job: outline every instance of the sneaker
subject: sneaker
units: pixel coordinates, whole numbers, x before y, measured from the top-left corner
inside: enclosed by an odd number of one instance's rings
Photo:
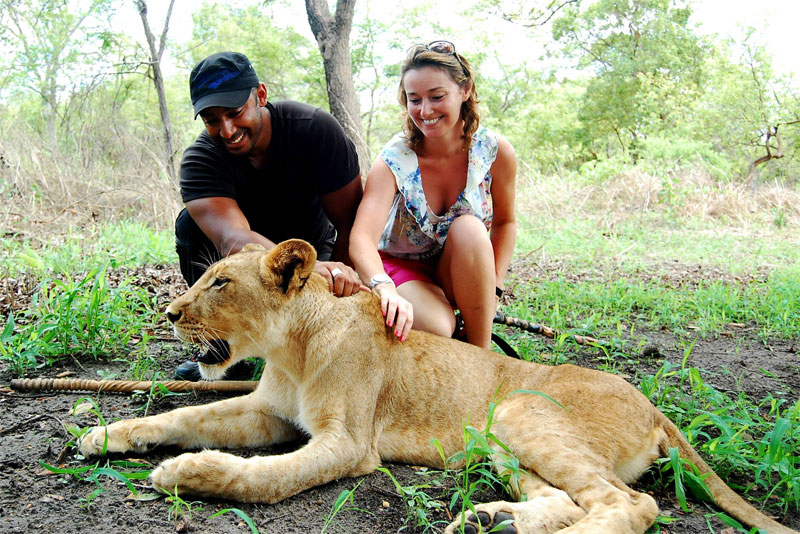
[[[252,380],[256,367],[256,363],[249,360],[244,360],[227,369],[224,380]],[[180,380],[196,382],[202,379],[199,369],[199,365],[196,361],[190,360],[179,365],[176,369],[174,376],[176,380]]]
[[[213,340],[208,343],[208,350],[189,361],[185,362],[178,366],[175,373],[175,379],[195,382],[201,380],[202,376],[199,370],[198,360],[204,363],[212,364],[225,361],[230,357],[229,347],[226,341],[222,340]]]
[[[173,379],[178,380],[195,382],[202,379],[199,369],[198,362],[190,360],[181,364],[177,367]]]

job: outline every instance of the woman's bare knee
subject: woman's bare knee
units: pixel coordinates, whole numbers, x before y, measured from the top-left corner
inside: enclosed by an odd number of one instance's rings
[[[448,230],[446,244],[451,242],[456,245],[467,245],[471,247],[475,246],[486,245],[491,246],[489,235],[482,221],[475,216],[467,214],[456,217],[452,222]]]
[[[432,283],[413,280],[398,286],[398,292],[414,306],[414,320],[411,329],[420,330],[447,337],[451,336],[455,328],[455,317],[452,307],[440,287]]]
[[[445,337],[452,337],[455,327],[455,319],[453,314],[453,320],[449,321],[447,317],[428,317],[419,322],[415,320],[412,329],[420,330]]]

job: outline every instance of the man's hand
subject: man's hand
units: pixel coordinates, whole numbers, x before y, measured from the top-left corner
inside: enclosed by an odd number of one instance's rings
[[[315,266],[315,271],[322,275],[328,282],[329,290],[337,296],[343,297],[349,296],[363,290],[368,290],[368,288],[362,284],[357,274],[353,269],[341,262],[322,262],[318,261]]]

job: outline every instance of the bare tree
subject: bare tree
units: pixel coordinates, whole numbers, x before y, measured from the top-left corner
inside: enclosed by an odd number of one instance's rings
[[[777,91],[772,87],[769,79],[765,76],[759,51],[745,41],[746,63],[750,70],[753,85],[757,99],[758,122],[767,126],[758,128],[761,134],[749,143],[754,147],[764,147],[765,154],[752,160],[749,165],[745,183],[753,187],[758,175],[758,167],[770,161],[783,158],[785,154],[782,137],[779,128],[792,125],[800,124],[800,119],[796,113],[792,113],[790,106],[785,106]],[[776,117],[789,118],[789,120],[781,122],[776,121]]]
[[[150,61],[149,65],[152,70],[153,81],[158,95],[160,112],[164,129],[164,136],[166,160],[166,171],[171,181],[176,182],[175,161],[175,153],[171,123],[164,87],[163,77],[160,66],[166,42],[166,38],[173,6],[175,0],[170,0],[168,9],[160,39],[157,48],[155,38],[150,27],[147,16],[148,7],[145,0],[135,0],[137,8],[140,14],[150,52]]]
[[[355,144],[358,153],[361,170],[369,169],[370,159],[364,138],[359,105],[354,86],[349,39],[356,0],[337,0],[335,15],[331,14],[327,0],[306,0],[306,9],[311,29],[317,41],[322,58],[326,77],[327,89],[331,113],[342,125],[345,131]]]

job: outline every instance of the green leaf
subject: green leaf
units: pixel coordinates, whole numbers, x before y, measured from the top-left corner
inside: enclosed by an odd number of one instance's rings
[[[219,511],[210,516],[209,515],[209,520],[215,518],[227,513],[233,513],[241,518],[248,526],[252,534],[259,534],[259,531],[254,522],[245,512],[240,509],[236,508],[227,508]]]
[[[690,511],[687,501],[682,476],[684,472],[682,460],[679,455],[678,447],[673,447],[669,449],[669,464],[673,471],[676,496],[683,511],[686,512]]]
[[[522,389],[517,389],[508,394],[510,395],[521,393],[535,395],[540,396],[556,404],[562,408],[566,409],[566,407],[562,404],[548,395],[539,391]]]
[[[128,477],[116,470],[112,468],[103,467],[101,468],[97,468],[93,473],[92,478],[95,479],[99,476],[102,475],[108,476],[114,478],[123,482],[130,491],[135,495],[137,491]]]

